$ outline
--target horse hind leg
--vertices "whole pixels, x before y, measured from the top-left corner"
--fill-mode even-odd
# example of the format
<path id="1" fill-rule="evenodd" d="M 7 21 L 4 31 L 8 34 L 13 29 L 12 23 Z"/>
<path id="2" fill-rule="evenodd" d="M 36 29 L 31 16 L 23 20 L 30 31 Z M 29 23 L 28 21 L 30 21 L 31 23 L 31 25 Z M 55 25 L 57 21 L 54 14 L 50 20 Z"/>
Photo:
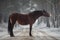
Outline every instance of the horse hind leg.
<path id="1" fill-rule="evenodd" d="M 9 18 L 8 25 L 8 32 L 10 35 L 10 37 L 14 37 L 13 30 L 14 24 L 12 23 L 11 22 Z"/>

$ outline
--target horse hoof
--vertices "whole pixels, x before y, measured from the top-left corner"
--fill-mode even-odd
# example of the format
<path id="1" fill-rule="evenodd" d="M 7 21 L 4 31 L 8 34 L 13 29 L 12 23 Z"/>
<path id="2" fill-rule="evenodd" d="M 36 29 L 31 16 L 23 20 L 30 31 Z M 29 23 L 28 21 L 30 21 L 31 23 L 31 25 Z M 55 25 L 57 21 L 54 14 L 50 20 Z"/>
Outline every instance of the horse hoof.
<path id="1" fill-rule="evenodd" d="M 9 36 L 12 37 L 16 37 L 14 36 Z"/>
<path id="2" fill-rule="evenodd" d="M 33 37 L 31 34 L 30 37 Z"/>
<path id="3" fill-rule="evenodd" d="M 32 35 L 29 37 L 34 37 Z"/>
<path id="4" fill-rule="evenodd" d="M 34 37 L 32 35 L 29 37 Z"/>

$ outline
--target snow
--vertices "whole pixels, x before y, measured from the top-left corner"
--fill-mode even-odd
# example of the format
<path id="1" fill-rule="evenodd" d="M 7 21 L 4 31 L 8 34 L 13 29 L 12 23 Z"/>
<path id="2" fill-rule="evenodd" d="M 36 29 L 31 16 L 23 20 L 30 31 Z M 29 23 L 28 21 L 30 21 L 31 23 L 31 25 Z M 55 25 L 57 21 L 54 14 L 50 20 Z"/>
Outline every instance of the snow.
<path id="1" fill-rule="evenodd" d="M 60 37 L 60 28 L 43 28 L 45 29 L 41 29 L 41 30 L 46 32 L 47 33 L 52 36 L 59 37 Z"/>
<path id="2" fill-rule="evenodd" d="M 41 22 L 41 24 L 35 26 L 37 27 L 33 28 L 39 31 L 40 31 L 40 30 L 45 32 L 49 35 L 56 37 L 60 37 L 60 28 L 55 28 L 51 27 L 51 28 L 46 27 L 46 24 L 43 22 Z"/>
<path id="3" fill-rule="evenodd" d="M 41 35 L 42 36 L 44 34 L 39 33 L 41 34 L 37 33 L 40 31 L 43 31 L 47 33 L 48 35 L 53 36 L 57 38 L 60 38 L 60 28 L 49 28 L 45 26 L 47 25 L 43 22 L 41 22 L 38 26 L 37 24 L 38 20 L 36 20 L 36 21 L 33 25 L 33 30 L 31 31 L 36 32 L 36 33 L 33 34 L 38 36 Z M 0 37 L 5 36 L 3 35 L 8 35 L 7 28 L 7 23 L 4 23 L 0 24 L 0 35 L 1 33 Z M 22 29 L 24 33 L 28 28 L 28 32 L 29 30 L 29 25 L 22 25 L 24 26 L 17 24 L 15 28 L 14 26 L 14 31 L 19 31 L 17 30 L 22 31 Z M 20 33 L 16 34 L 19 35 L 19 34 Z M 22 32 L 21 34 L 23 35 Z"/>

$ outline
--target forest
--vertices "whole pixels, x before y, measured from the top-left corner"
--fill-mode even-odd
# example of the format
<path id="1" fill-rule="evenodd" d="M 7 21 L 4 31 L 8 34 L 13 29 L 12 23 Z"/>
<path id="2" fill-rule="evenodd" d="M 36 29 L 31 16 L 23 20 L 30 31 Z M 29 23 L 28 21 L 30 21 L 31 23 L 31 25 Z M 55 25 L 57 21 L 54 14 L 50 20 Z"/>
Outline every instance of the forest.
<path id="1" fill-rule="evenodd" d="M 8 21 L 9 15 L 13 13 L 11 12 L 14 12 L 21 13 L 19 12 L 24 13 L 28 13 L 35 10 L 43 10 L 43 9 L 47 11 L 51 14 L 52 14 L 52 16 L 48 18 L 42 17 L 41 16 L 38 20 L 38 24 L 41 24 L 39 23 L 44 22 L 47 26 L 48 27 L 57 27 L 57 29 L 60 25 L 60 0 L 0 0 L 0 23 L 7 23 Z"/>

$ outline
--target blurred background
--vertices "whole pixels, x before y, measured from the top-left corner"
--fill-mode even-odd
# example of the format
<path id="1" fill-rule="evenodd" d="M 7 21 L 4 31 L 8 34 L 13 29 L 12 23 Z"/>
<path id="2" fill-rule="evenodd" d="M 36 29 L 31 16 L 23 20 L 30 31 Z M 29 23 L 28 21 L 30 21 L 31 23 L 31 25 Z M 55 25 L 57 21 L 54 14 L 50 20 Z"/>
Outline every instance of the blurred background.
<path id="1" fill-rule="evenodd" d="M 4 30 L 7 30 L 8 21 L 9 15 L 10 15 L 14 12 L 21 13 L 25 14 L 31 12 L 32 11 L 39 10 L 43 10 L 43 9 L 50 13 L 51 15 L 52 13 L 52 16 L 48 18 L 44 17 L 42 17 L 38 18 L 37 22 L 36 20 L 35 29 L 37 25 L 40 29 L 40 27 L 46 28 L 44 27 L 53 28 L 59 28 L 60 26 L 60 0 L 0 0 L 0 31 L 1 35 L 3 31 L 4 33 L 4 31 L 7 32 L 7 31 Z M 59 33 L 60 28 L 58 31 Z"/>
<path id="2" fill-rule="evenodd" d="M 25 13 L 29 13 L 31 11 L 37 10 L 41 10 L 45 9 L 47 11 L 52 14 L 52 16 L 48 18 L 42 17 L 41 16 L 38 20 L 38 24 L 41 24 L 39 23 L 44 22 L 47 26 L 48 27 L 53 27 L 51 26 L 55 27 L 59 27 L 60 25 L 60 0 L 0 0 L 0 24 L 3 23 L 7 23 L 8 22 L 8 18 L 11 13 L 12 15 L 12 12 L 16 12 L 21 13 L 19 12 Z"/>

